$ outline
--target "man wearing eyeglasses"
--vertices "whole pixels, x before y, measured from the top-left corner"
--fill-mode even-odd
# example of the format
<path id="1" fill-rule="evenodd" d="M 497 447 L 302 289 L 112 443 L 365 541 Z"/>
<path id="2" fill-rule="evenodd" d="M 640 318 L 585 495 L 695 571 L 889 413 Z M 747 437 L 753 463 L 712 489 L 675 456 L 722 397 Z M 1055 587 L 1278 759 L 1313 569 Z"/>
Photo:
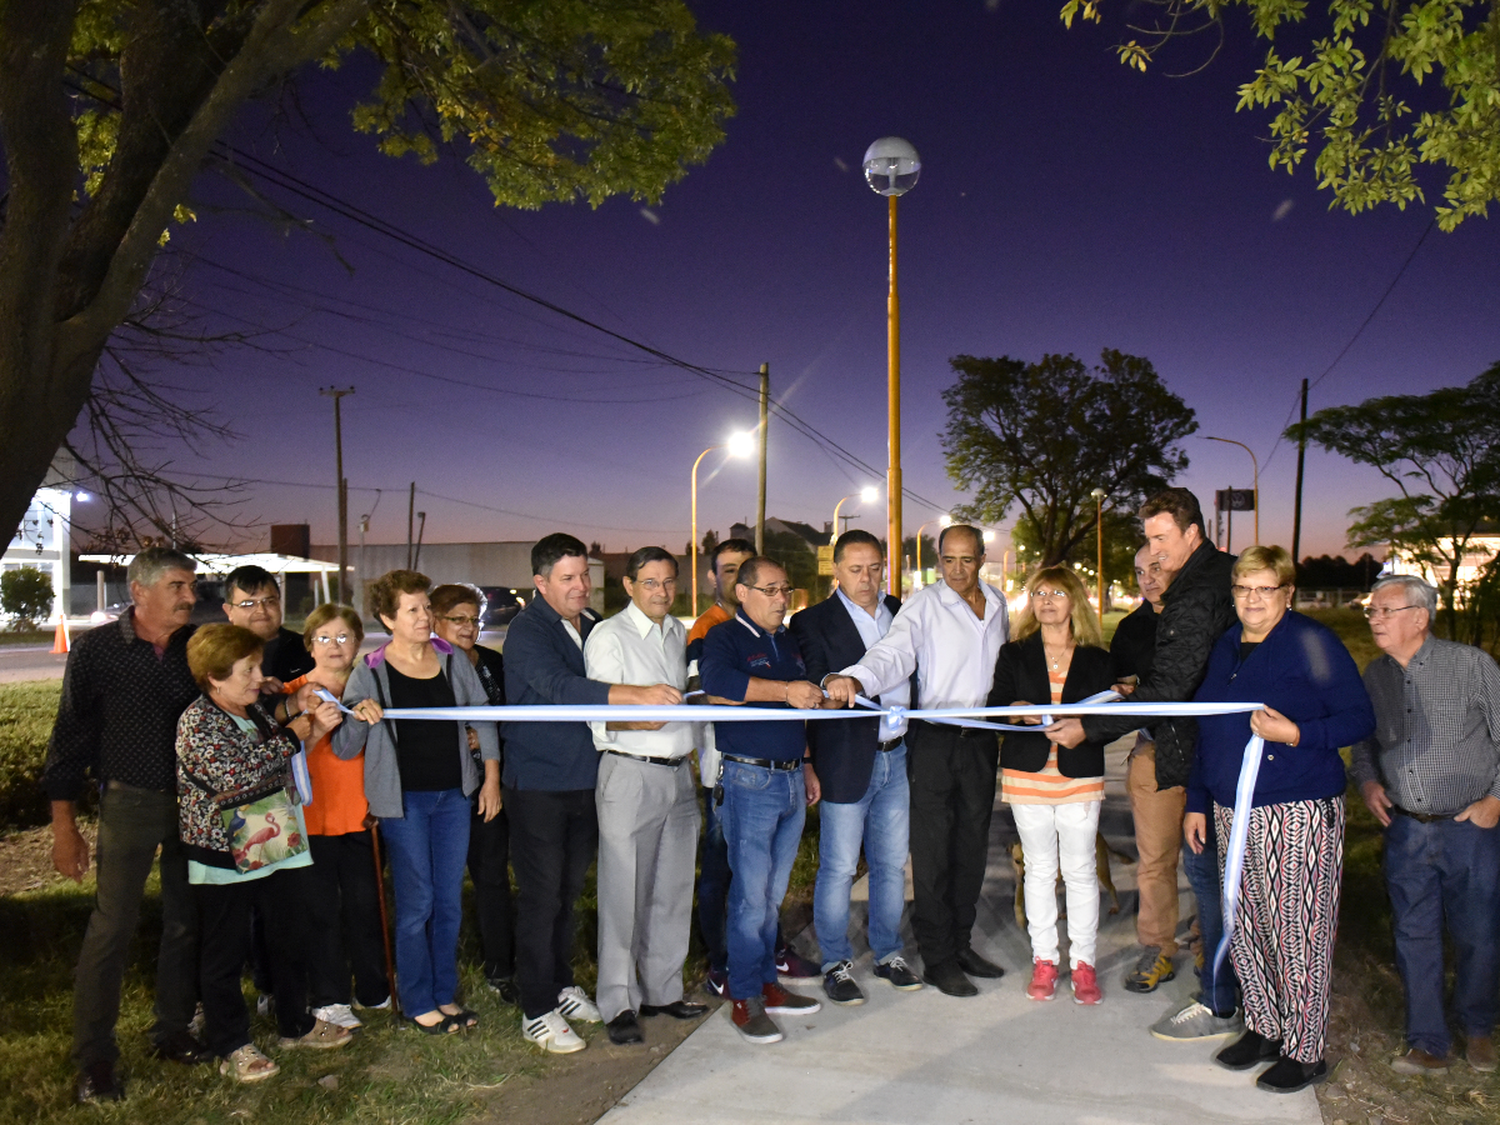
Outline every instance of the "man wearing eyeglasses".
<path id="1" fill-rule="evenodd" d="M 283 627 L 283 610 L 279 586 L 271 573 L 259 566 L 247 565 L 235 569 L 225 578 L 224 611 L 230 623 L 248 629 L 264 642 L 262 672 L 267 678 L 262 691 L 266 694 L 280 695 L 283 684 L 312 671 L 314 663 L 299 634 Z M 275 717 L 285 719 L 285 708 L 291 707 L 291 697 L 284 697 L 283 712 Z"/>
<path id="2" fill-rule="evenodd" d="M 807 745 L 802 720 L 716 723 L 715 739 L 722 760 L 716 793 L 732 876 L 728 897 L 728 970 L 733 1026 L 748 1042 L 773 1044 L 783 1037 L 771 1015 L 807 1015 L 820 1009 L 818 1000 L 788 992 L 779 985 L 775 950 L 779 915 L 804 825 L 807 795 L 801 769 Z M 797 641 L 783 624 L 791 588 L 784 567 L 770 558 L 753 556 L 740 566 L 734 591 L 740 603 L 735 617 L 712 628 L 705 637 L 700 669 L 703 690 L 717 703 L 808 709 L 821 707 L 824 693 L 809 681 Z"/>
<path id="3" fill-rule="evenodd" d="M 638 1016 L 667 1015 L 684 1021 L 704 1015 L 708 1008 L 683 999 L 682 971 L 689 947 L 698 822 L 694 780 L 687 764 L 695 745 L 695 724 L 684 722 L 590 722 L 600 757 L 595 795 L 599 826 L 598 889 L 598 978 L 596 1001 L 611 1041 L 620 1045 L 644 1042 Z M 671 613 L 678 582 L 678 561 L 662 547 L 637 549 L 628 559 L 622 585 L 631 600 L 623 611 L 592 629 L 584 649 L 587 678 L 608 684 L 669 684 L 681 692 L 686 685 L 685 628 Z"/>
<path id="4" fill-rule="evenodd" d="M 914 891 L 913 931 L 924 963 L 924 980 L 949 996 L 972 997 L 979 992 L 969 977 L 1000 978 L 1004 970 L 973 949 L 972 933 L 988 858 L 989 831 L 996 792 L 999 747 L 994 731 L 912 721 L 906 737 L 910 796 L 910 838 Z M 913 595 L 898 611 L 888 632 L 855 663 L 823 681 L 830 698 L 851 707 L 857 694 L 868 698 L 895 690 L 916 672 L 919 708 L 984 707 L 988 697 L 999 651 L 1008 638 L 1007 604 L 1000 591 L 979 579 L 986 552 L 980 530 L 956 523 L 942 530 L 938 541 L 940 580 Z"/>
<path id="5" fill-rule="evenodd" d="M 1364 681 L 1377 715 L 1376 733 L 1353 748 L 1350 771 L 1370 811 L 1385 828 L 1384 864 L 1393 913 L 1397 962 L 1406 991 L 1406 1033 L 1409 1049 L 1390 1064 L 1400 1074 L 1444 1072 L 1450 1065 L 1451 1038 L 1444 1006 L 1444 924 L 1456 949 L 1453 1015 L 1466 1037 L 1466 1059 L 1475 1070 L 1489 1072 L 1498 1066 L 1492 1037 L 1500 988 L 1500 721 L 1500 670 L 1488 654 L 1473 646 L 1437 639 L 1430 632 L 1437 605 L 1436 589 L 1415 576 L 1395 576 L 1376 582 L 1367 611 L 1373 640 L 1383 653 L 1365 670 Z"/>

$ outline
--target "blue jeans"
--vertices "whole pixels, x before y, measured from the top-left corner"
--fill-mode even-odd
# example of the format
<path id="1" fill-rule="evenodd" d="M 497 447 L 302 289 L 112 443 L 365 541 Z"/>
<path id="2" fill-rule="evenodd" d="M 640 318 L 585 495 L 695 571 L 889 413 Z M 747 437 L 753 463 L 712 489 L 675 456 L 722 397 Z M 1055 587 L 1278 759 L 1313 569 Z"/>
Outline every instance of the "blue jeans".
<path id="1" fill-rule="evenodd" d="M 1206 841 L 1202 853 L 1195 854 L 1191 848 L 1184 848 L 1184 868 L 1196 901 L 1198 922 L 1204 954 L 1204 968 L 1198 972 L 1201 992 L 1200 1001 L 1221 1016 L 1229 1016 L 1238 1007 L 1239 985 L 1230 961 L 1227 956 L 1216 977 L 1214 969 L 1215 956 L 1224 933 L 1222 909 L 1222 875 L 1218 859 L 1217 834 L 1212 813 L 1207 816 Z"/>
<path id="2" fill-rule="evenodd" d="M 1453 1005 L 1458 1024 L 1469 1037 L 1490 1035 L 1496 1022 L 1497 986 L 1500 982 L 1500 827 L 1482 830 L 1471 823 L 1447 820 L 1424 824 L 1405 816 L 1393 815 L 1385 836 L 1385 870 L 1392 907 L 1397 962 L 1406 990 L 1408 1044 L 1442 1058 L 1452 1045 L 1444 1011 L 1443 933 L 1445 921 L 1457 956 Z"/>
<path id="3" fill-rule="evenodd" d="M 861 800 L 851 803 L 822 802 L 820 817 L 820 864 L 814 894 L 814 918 L 825 972 L 838 962 L 853 959 L 849 932 L 850 897 L 862 841 L 869 871 L 868 937 L 876 962 L 884 962 L 901 952 L 900 921 L 904 906 L 905 868 L 909 842 L 909 788 L 904 744 L 875 755 L 870 782 Z"/>
<path id="4" fill-rule="evenodd" d="M 725 760 L 721 781 L 725 797 L 719 812 L 732 873 L 729 890 L 727 942 L 730 996 L 735 999 L 759 998 L 765 984 L 777 981 L 775 950 L 780 907 L 786 893 L 791 870 L 797 854 L 806 813 L 806 797 L 801 767 L 790 770 L 772 770 Z"/>
<path id="5" fill-rule="evenodd" d="M 461 890 L 469 840 L 470 804 L 460 788 L 443 790 L 402 792 L 404 817 L 381 819 L 379 828 L 387 843 L 395 891 L 395 952 L 402 1012 L 414 1017 L 454 1002 L 457 988 L 457 946 L 461 917 Z"/>

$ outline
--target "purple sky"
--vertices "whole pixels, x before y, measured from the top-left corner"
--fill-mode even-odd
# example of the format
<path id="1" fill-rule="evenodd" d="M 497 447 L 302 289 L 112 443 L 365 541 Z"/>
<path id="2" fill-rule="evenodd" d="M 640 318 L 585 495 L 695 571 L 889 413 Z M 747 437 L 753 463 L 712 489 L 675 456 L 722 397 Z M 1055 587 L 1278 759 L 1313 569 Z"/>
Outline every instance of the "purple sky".
<path id="1" fill-rule="evenodd" d="M 1258 53 L 1245 32 L 1207 72 L 1185 80 L 1134 73 L 1115 62 L 1111 28 L 1062 29 L 1049 2 L 884 3 L 694 3 L 703 26 L 730 33 L 741 49 L 728 141 L 651 209 L 625 199 L 525 212 L 495 210 L 481 181 L 455 160 L 427 168 L 382 157 L 345 126 L 350 93 L 369 83 L 364 67 L 313 77 L 301 91 L 312 129 L 276 129 L 247 120 L 235 144 L 483 269 L 614 330 L 753 387 L 755 368 L 769 361 L 774 395 L 818 429 L 882 472 L 885 464 L 885 207 L 858 172 L 864 148 L 882 134 L 906 136 L 925 161 L 920 184 L 900 202 L 905 483 L 936 506 L 906 502 L 907 531 L 964 498 L 948 483 L 939 442 L 951 356 L 1071 352 L 1092 363 L 1105 346 L 1143 355 L 1198 414 L 1201 432 L 1245 441 L 1262 459 L 1262 540 L 1290 545 L 1295 448 L 1278 442 L 1303 377 L 1319 378 L 1370 314 L 1428 228 L 1428 210 L 1330 213 L 1309 169 L 1293 178 L 1267 167 L 1264 118 L 1234 111 L 1234 90 Z M 334 541 L 332 408 L 318 387 L 356 385 L 343 410 L 352 542 L 360 513 L 373 510 L 371 542 L 404 540 L 407 483 L 415 478 L 430 541 L 528 539 L 562 528 L 617 551 L 655 541 L 679 551 L 689 535 L 689 468 L 700 450 L 755 422 L 754 404 L 279 191 L 269 192 L 331 241 L 214 209 L 244 205 L 221 181 L 203 183 L 199 223 L 176 238 L 202 260 L 186 277 L 190 306 L 276 329 L 258 350 L 227 352 L 203 378 L 204 400 L 229 418 L 246 440 L 212 452 L 202 471 L 292 484 L 256 485 L 241 514 L 268 522 L 311 522 L 314 542 Z M 1312 394 L 1312 408 L 1466 382 L 1500 357 L 1500 230 L 1474 219 L 1449 236 L 1433 229 L 1374 320 Z M 822 525 L 840 497 L 874 483 L 773 419 L 768 513 Z M 1391 493 L 1379 474 L 1309 451 L 1302 554 L 1341 551 L 1350 507 Z M 700 478 L 700 531 L 754 516 L 754 466 L 709 455 Z M 1251 485 L 1245 452 L 1192 437 L 1185 483 L 1209 505 L 1213 488 Z M 883 502 L 845 505 L 856 526 L 883 529 Z M 1250 542 L 1246 515 L 1235 543 Z"/>

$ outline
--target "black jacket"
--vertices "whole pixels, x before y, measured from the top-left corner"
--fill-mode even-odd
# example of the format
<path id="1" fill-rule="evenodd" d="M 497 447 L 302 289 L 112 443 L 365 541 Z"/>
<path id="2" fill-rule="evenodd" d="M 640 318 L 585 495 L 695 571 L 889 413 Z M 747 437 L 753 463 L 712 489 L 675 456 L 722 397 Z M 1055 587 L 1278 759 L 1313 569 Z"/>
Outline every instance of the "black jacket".
<path id="1" fill-rule="evenodd" d="M 1203 678 L 1215 642 L 1237 619 L 1230 591 L 1232 570 L 1235 558 L 1204 541 L 1173 578 L 1164 596 L 1164 608 L 1158 619 L 1154 662 L 1130 698 L 1131 703 L 1191 701 Z M 1151 724 L 1156 741 L 1155 761 L 1158 789 L 1187 784 L 1197 735 L 1197 721 L 1186 717 L 1161 719 Z M 1082 719 L 1087 740 L 1109 742 L 1143 725 L 1140 717 L 1094 715 Z"/>
<path id="2" fill-rule="evenodd" d="M 863 798 L 869 786 L 878 738 L 879 719 L 850 719 L 807 723 L 807 737 L 824 799 L 834 803 L 855 803 Z M 826 675 L 859 662 L 867 650 L 865 644 L 841 599 L 836 595 L 796 613 L 787 626 L 799 642 L 809 681 L 819 684 Z M 901 610 L 900 600 L 887 595 L 884 603 L 893 614 Z"/>
<path id="3" fill-rule="evenodd" d="M 1042 636 L 1039 631 L 1021 641 L 1007 643 L 1000 649 L 988 706 L 1009 706 L 1021 701 L 1043 706 L 1052 700 Z M 1103 648 L 1079 645 L 1074 651 L 1061 697 L 1063 703 L 1076 702 L 1111 687 L 1114 682 L 1111 654 Z M 1050 753 L 1050 739 L 1040 733 L 1012 732 L 1004 734 L 1000 759 L 1000 767 L 1035 773 L 1043 769 Z M 1104 775 L 1104 741 L 1087 741 L 1073 748 L 1059 747 L 1058 767 L 1066 777 L 1096 777 Z"/>

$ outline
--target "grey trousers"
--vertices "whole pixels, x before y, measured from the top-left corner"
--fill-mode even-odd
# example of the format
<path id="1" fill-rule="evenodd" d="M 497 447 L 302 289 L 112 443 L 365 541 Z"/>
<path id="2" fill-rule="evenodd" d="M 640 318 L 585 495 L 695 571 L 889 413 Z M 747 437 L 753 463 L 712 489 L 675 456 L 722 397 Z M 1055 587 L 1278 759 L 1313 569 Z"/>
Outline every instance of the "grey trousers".
<path id="1" fill-rule="evenodd" d="M 603 753 L 600 762 L 596 792 L 599 832 L 597 880 L 598 894 L 598 978 L 596 1001 L 605 1022 L 627 1010 L 638 1011 L 642 1003 L 665 1005 L 683 999 L 682 971 L 689 945 L 699 817 L 692 774 L 686 763 L 675 768 Z"/>
<path id="2" fill-rule="evenodd" d="M 147 879 L 160 845 L 162 933 L 158 951 L 152 1038 L 155 1042 L 187 1029 L 198 1002 L 196 906 L 189 896 L 186 859 L 179 841 L 177 796 L 113 783 L 102 794 L 95 860 L 97 884 L 95 905 L 89 920 L 75 975 L 73 1061 L 81 1069 L 100 1061 L 114 1062 L 119 1054 L 114 1033 L 120 1006 L 121 988 L 139 918 Z"/>

